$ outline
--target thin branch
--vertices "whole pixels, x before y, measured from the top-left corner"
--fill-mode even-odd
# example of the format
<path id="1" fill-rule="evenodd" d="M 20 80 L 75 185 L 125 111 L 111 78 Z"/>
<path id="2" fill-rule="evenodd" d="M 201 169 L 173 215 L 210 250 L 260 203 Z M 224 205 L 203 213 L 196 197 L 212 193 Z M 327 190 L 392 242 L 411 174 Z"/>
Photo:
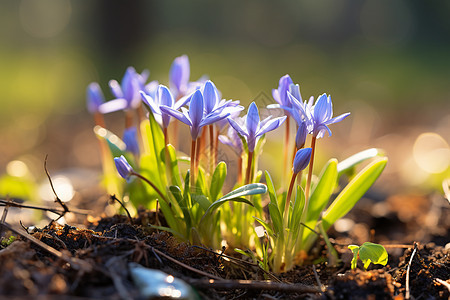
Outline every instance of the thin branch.
<path id="1" fill-rule="evenodd" d="M 65 203 L 64 204 L 58 196 L 53 185 L 53 183 L 51 179 L 51 177 L 47 168 L 47 163 L 48 155 L 46 155 L 44 162 L 44 169 L 47 176 L 52 190 L 56 198 L 55 197 L 55 202 L 57 202 L 62 207 L 64 211 L 56 220 L 60 219 L 62 217 L 68 212 L 70 212 L 70 211 Z"/>
<path id="2" fill-rule="evenodd" d="M 122 207 L 125 211 L 131 224 L 133 225 L 133 220 L 128 210 L 125 206 L 123 202 L 121 201 L 113 194 L 114 195 L 110 195 L 110 199 L 112 202 L 117 201 Z"/>
<path id="3" fill-rule="evenodd" d="M 31 205 L 27 205 L 15 202 L 2 199 L 0 199 L 0 207 L 3 206 L 8 206 L 12 207 L 23 208 L 39 210 L 51 212 L 59 215 L 65 212 L 63 210 L 55 208 L 40 206 Z M 76 209 L 72 208 L 71 210 L 69 211 L 76 214 L 87 215 L 92 212 L 89 210 Z"/>
<path id="4" fill-rule="evenodd" d="M 438 278 L 435 278 L 434 281 L 436 281 L 438 283 L 444 285 L 450 292 L 450 283 L 446 281 L 442 280 Z"/>
<path id="5" fill-rule="evenodd" d="M 312 266 L 315 278 L 319 288 L 323 293 L 324 291 L 325 293 L 326 289 L 322 284 L 319 277 L 317 272 L 316 269 L 315 265 L 313 264 Z"/>
<path id="6" fill-rule="evenodd" d="M 189 284 L 197 288 L 225 290 L 232 289 L 260 290 L 275 291 L 291 293 L 321 293 L 321 291 L 315 287 L 298 283 L 294 284 L 280 283 L 276 282 L 264 281 L 240 280 L 218 280 L 192 279 L 185 279 Z"/>
<path id="7" fill-rule="evenodd" d="M 410 299 L 410 289 L 409 284 L 410 278 L 409 273 L 410 275 L 410 269 L 412 262 L 414 256 L 417 250 L 417 243 L 414 243 L 414 251 L 413 251 L 408 264 L 406 278 L 406 288 L 405 299 Z"/>

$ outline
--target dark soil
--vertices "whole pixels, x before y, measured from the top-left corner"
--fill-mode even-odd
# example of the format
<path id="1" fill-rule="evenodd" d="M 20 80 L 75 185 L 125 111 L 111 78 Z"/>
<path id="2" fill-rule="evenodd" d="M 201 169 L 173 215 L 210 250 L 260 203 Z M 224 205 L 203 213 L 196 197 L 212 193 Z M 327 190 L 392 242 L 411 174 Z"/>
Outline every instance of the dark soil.
<path id="1" fill-rule="evenodd" d="M 450 297 L 449 289 L 435 279 L 449 282 L 450 274 L 449 249 L 433 243 L 415 243 L 396 239 L 392 229 L 406 230 L 408 238 L 413 237 L 407 227 L 416 227 L 417 218 L 405 223 L 399 220 L 398 215 L 364 219 L 364 212 L 367 207 L 363 205 L 355 210 L 367 225 L 374 226 L 384 218 L 388 227 L 378 226 L 379 234 L 366 226 L 366 232 L 356 225 L 348 232 L 330 232 L 330 237 L 342 259 L 340 264 L 333 267 L 327 265 L 326 247 L 320 240 L 311 258 L 317 263 L 297 267 L 288 273 L 280 274 L 266 273 L 251 261 L 239 256 L 230 249 L 226 249 L 224 253 L 217 253 L 207 249 L 182 243 L 166 232 L 158 232 L 146 225 L 155 221 L 155 213 L 140 211 L 138 217 L 131 220 L 124 216 L 117 215 L 111 218 L 102 218 L 86 224 L 86 229 L 59 225 L 53 221 L 43 229 L 35 229 L 28 233 L 42 243 L 31 241 L 24 231 L 10 246 L 0 246 L 0 296 L 33 298 L 38 296 L 51 297 L 58 299 L 143 299 L 130 274 L 129 263 L 135 262 L 147 268 L 160 270 L 186 282 L 194 288 L 191 299 L 404 299 L 407 295 L 406 285 L 409 285 L 410 299 L 446 299 Z M 388 266 L 371 265 L 368 271 L 363 271 L 361 266 L 356 270 L 350 270 L 351 253 L 346 246 L 351 243 L 359 243 L 368 236 L 374 243 L 384 239 L 389 255 Z M 448 236 L 445 213 L 449 208 L 443 207 L 443 213 L 435 223 L 446 228 L 443 232 L 422 230 L 420 234 L 429 240 L 448 240 Z M 408 281 L 407 269 L 411 259 Z M 417 248 L 413 255 L 414 244 Z"/>

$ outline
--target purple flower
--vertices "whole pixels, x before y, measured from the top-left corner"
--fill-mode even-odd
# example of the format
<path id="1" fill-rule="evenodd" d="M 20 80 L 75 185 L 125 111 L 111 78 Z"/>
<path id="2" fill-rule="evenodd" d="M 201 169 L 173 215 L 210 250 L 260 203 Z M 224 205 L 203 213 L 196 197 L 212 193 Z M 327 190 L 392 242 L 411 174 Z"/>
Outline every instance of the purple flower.
<path id="1" fill-rule="evenodd" d="M 225 113 L 230 113 L 229 117 L 233 119 L 237 118 L 238 117 L 240 113 L 244 108 L 243 106 L 239 105 L 239 100 L 234 100 L 236 101 L 230 100 L 232 101 L 227 101 L 227 102 L 226 106 L 222 112 Z M 219 131 L 223 129 L 225 126 L 229 124 L 228 120 L 227 119 L 222 119 L 215 123 L 219 127 Z"/>
<path id="2" fill-rule="evenodd" d="M 141 91 L 141 96 L 144 103 L 149 106 L 152 111 L 155 115 L 161 116 L 161 122 L 163 128 L 167 128 L 169 124 L 171 119 L 171 115 L 161 110 L 160 107 L 165 106 L 177 110 L 186 104 L 189 99 L 190 98 L 186 97 L 181 99 L 175 103 L 174 99 L 171 92 L 167 87 L 163 85 L 159 85 L 153 98 L 149 95 L 148 95 Z"/>
<path id="3" fill-rule="evenodd" d="M 140 150 L 139 149 L 139 144 L 137 138 L 137 131 L 136 127 L 132 127 L 125 129 L 123 136 L 123 142 L 124 142 L 126 146 L 126 150 L 129 151 L 135 155 L 139 155 Z"/>
<path id="4" fill-rule="evenodd" d="M 100 112 L 100 107 L 104 102 L 104 97 L 101 89 L 98 83 L 94 82 L 88 86 L 87 91 L 87 107 L 88 111 L 92 114 Z"/>
<path id="5" fill-rule="evenodd" d="M 119 157 L 115 157 L 114 160 L 116 167 L 118 171 L 121 176 L 122 177 L 127 180 L 129 179 L 132 174 L 133 176 L 134 171 L 133 169 L 127 161 L 125 157 L 123 155 Z"/>
<path id="6" fill-rule="evenodd" d="M 125 109 L 126 110 L 135 108 L 139 106 L 140 100 L 139 91 L 144 87 L 148 74 L 144 70 L 143 74 L 138 74 L 133 67 L 128 67 L 122 80 L 120 85 L 116 80 L 111 80 L 109 83 L 112 92 L 116 99 L 107 102 L 102 105 L 101 109 L 103 113 L 107 113 Z"/>
<path id="7" fill-rule="evenodd" d="M 186 124 L 191 127 L 191 136 L 193 140 L 196 140 L 200 133 L 203 126 L 209 125 L 229 116 L 229 113 L 213 112 L 209 114 L 205 114 L 204 101 L 203 96 L 201 90 L 197 90 L 189 97 L 188 101 L 190 101 L 189 110 L 182 108 L 182 112 L 179 111 L 171 107 L 164 105 L 160 105 L 160 110 L 164 113 L 166 113 Z"/>
<path id="8" fill-rule="evenodd" d="M 235 112 L 239 112 L 244 109 L 242 106 L 240 106 L 238 101 L 227 100 L 223 99 L 221 101 L 220 93 L 217 89 L 212 81 L 207 80 L 201 89 L 203 96 L 204 101 L 205 115 L 216 114 L 222 113 L 222 112 L 226 111 L 226 113 L 235 114 Z"/>
<path id="9" fill-rule="evenodd" d="M 287 93 L 289 90 L 290 85 L 294 83 L 288 74 L 287 74 L 280 78 L 279 83 L 278 89 L 273 89 L 272 91 L 272 95 L 275 101 L 281 106 L 290 107 L 290 102 Z"/>
<path id="10" fill-rule="evenodd" d="M 293 106 L 292 110 L 296 110 L 302 116 L 301 118 L 306 122 L 309 131 L 314 137 L 319 138 L 323 137 L 326 131 L 331 137 L 332 133 L 328 126 L 335 123 L 339 122 L 345 119 L 351 113 L 345 113 L 333 118 L 333 111 L 331 97 L 325 94 L 321 94 L 313 106 L 313 98 L 311 97 L 307 104 L 306 101 L 303 103 L 297 100 L 292 94 L 288 93 L 288 95 L 292 102 Z"/>
<path id="11" fill-rule="evenodd" d="M 246 117 L 244 126 L 238 124 L 238 123 L 229 117 L 228 120 L 230 124 L 241 136 L 245 137 L 248 146 L 249 152 L 253 152 L 256 144 L 257 139 L 264 134 L 277 128 L 283 123 L 287 116 L 273 119 L 272 120 L 270 116 L 262 121 L 260 121 L 259 112 L 256 105 L 253 101 L 249 107 Z"/>
<path id="12" fill-rule="evenodd" d="M 189 60 L 187 55 L 181 55 L 183 56 L 176 57 L 173 62 L 170 69 L 169 76 L 169 85 L 175 96 L 177 98 L 186 94 L 188 89 L 190 74 L 190 67 Z"/>
<path id="13" fill-rule="evenodd" d="M 309 163 L 311 158 L 312 148 L 304 148 L 297 151 L 295 156 L 294 159 L 293 166 L 293 170 L 294 174 L 296 174 L 303 170 L 307 167 Z"/>

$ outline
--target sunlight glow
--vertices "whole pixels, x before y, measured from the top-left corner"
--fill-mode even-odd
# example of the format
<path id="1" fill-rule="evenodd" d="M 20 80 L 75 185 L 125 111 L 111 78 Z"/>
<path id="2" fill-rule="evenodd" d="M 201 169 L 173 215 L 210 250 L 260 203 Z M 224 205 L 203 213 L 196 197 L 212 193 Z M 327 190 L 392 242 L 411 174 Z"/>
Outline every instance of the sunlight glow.
<path id="1" fill-rule="evenodd" d="M 413 151 L 413 156 L 416 163 L 420 168 L 428 173 L 434 174 L 438 174 L 443 172 L 449 168 L 450 164 L 450 149 L 448 143 L 439 134 L 432 132 L 420 134 L 416 140 L 414 144 Z"/>

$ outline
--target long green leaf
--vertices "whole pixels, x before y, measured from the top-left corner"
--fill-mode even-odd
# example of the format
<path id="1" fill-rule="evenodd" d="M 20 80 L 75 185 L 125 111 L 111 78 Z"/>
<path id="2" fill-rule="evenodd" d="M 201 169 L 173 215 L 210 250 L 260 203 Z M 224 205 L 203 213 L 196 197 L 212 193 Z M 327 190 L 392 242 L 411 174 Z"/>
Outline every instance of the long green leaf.
<path id="1" fill-rule="evenodd" d="M 364 150 L 351 156 L 344 160 L 340 162 L 337 166 L 337 170 L 340 176 L 341 174 L 351 170 L 357 165 L 367 160 L 375 157 L 384 155 L 384 151 L 380 149 L 374 148 L 369 148 L 371 149 Z"/>
<path id="2" fill-rule="evenodd" d="M 336 182 L 337 178 L 337 167 L 338 163 L 336 159 L 330 159 L 324 167 L 321 172 L 318 183 L 316 185 L 314 190 L 311 195 L 309 202 L 306 223 L 309 227 L 314 228 L 316 223 L 319 218 L 320 214 L 328 203 L 335 187 Z"/>
<path id="3" fill-rule="evenodd" d="M 301 217 L 305 203 L 305 195 L 302 188 L 298 185 L 295 201 L 292 210 L 292 214 L 290 217 L 289 228 L 292 236 L 296 237 L 300 226 L 301 218 Z"/>
<path id="4" fill-rule="evenodd" d="M 383 171 L 387 163 L 387 158 L 380 158 L 370 164 L 356 175 L 341 192 L 325 212 L 322 218 L 324 230 L 328 230 L 334 222 L 345 215 L 357 202 L 373 184 Z"/>
<path id="5" fill-rule="evenodd" d="M 220 193 L 226 178 L 227 174 L 227 167 L 225 163 L 226 162 L 219 162 L 214 172 L 211 180 L 210 189 L 210 198 L 212 202 L 215 202 Z"/>
<path id="6" fill-rule="evenodd" d="M 265 184 L 259 183 L 251 183 L 238 188 L 225 195 L 215 202 L 227 200 L 239 197 L 249 196 L 250 195 L 263 194 L 267 192 L 267 187 Z M 214 202 L 213 205 L 211 206 L 214 206 Z"/>
<path id="7" fill-rule="evenodd" d="M 170 162 L 170 166 L 172 173 L 172 181 L 174 185 L 181 187 L 180 173 L 179 170 L 178 165 L 178 161 L 176 155 L 176 151 L 173 145 L 169 144 L 167 146 L 169 152 Z"/>
<path id="8" fill-rule="evenodd" d="M 274 186 L 272 179 L 270 175 L 267 171 L 265 171 L 265 175 L 267 187 L 270 199 L 270 201 L 276 205 L 278 209 L 278 203 L 276 194 Z"/>
<path id="9" fill-rule="evenodd" d="M 283 225 L 283 221 L 282 216 L 277 205 L 275 203 L 271 202 L 268 204 L 269 214 L 272 221 L 274 231 L 277 236 L 284 235 Z"/>
<path id="10" fill-rule="evenodd" d="M 269 236 L 274 237 L 275 237 L 273 230 L 270 227 L 270 225 L 261 219 L 257 217 L 253 216 L 253 217 L 256 221 L 262 225 L 267 232 Z"/>

